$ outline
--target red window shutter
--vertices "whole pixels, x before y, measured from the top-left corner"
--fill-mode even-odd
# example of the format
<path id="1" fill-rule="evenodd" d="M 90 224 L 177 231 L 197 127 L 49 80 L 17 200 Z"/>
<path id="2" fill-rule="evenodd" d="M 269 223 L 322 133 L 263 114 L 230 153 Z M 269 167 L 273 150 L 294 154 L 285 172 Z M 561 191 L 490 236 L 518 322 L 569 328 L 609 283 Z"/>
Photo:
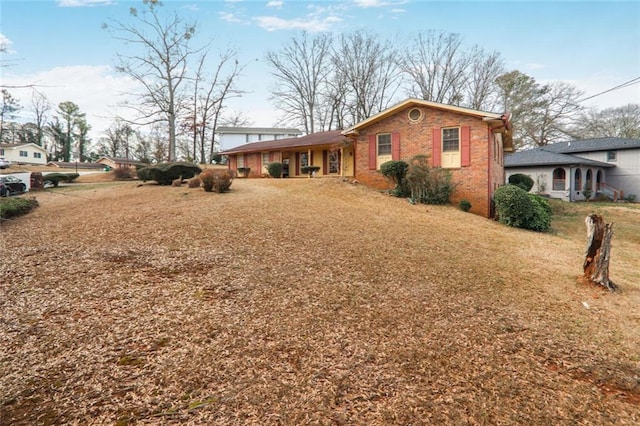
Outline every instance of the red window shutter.
<path id="1" fill-rule="evenodd" d="M 274 162 L 275 160 L 275 154 L 277 153 L 273 152 L 269 152 L 269 160 L 270 162 Z"/>
<path id="2" fill-rule="evenodd" d="M 432 128 L 432 167 L 441 167 L 441 144 L 442 146 L 441 137 L 441 130 L 438 128 Z"/>
<path id="3" fill-rule="evenodd" d="M 326 175 L 328 174 L 328 152 L 327 150 L 323 150 L 323 174 Z"/>
<path id="4" fill-rule="evenodd" d="M 295 175 L 299 175 L 300 173 L 300 154 L 301 153 L 297 152 L 295 154 L 295 162 L 296 166 L 295 171 Z"/>
<path id="5" fill-rule="evenodd" d="M 376 170 L 377 168 L 377 155 L 376 136 L 376 134 L 369 135 L 369 169 L 372 170 Z"/>
<path id="6" fill-rule="evenodd" d="M 262 174 L 262 157 L 261 153 L 257 153 L 253 155 L 256 155 L 257 159 L 257 167 L 256 174 L 257 172 L 259 176 L 260 175 Z"/>
<path id="7" fill-rule="evenodd" d="M 400 160 L 400 134 L 398 133 L 393 133 L 392 136 L 392 160 Z"/>
<path id="8" fill-rule="evenodd" d="M 462 126 L 461 129 L 461 167 L 470 166 L 471 162 L 471 153 L 470 144 L 471 130 L 469 126 Z"/>

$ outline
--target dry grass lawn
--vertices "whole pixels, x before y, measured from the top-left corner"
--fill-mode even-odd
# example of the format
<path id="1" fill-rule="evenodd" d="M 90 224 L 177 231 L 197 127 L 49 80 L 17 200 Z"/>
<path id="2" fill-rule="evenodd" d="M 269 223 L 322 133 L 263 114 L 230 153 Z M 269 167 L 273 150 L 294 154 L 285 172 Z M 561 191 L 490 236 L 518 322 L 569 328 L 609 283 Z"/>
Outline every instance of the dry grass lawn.
<path id="1" fill-rule="evenodd" d="M 456 424 L 640 424 L 640 209 L 615 206 L 597 207 L 607 220 L 616 222 L 610 276 L 623 290 L 616 294 L 578 283 L 586 240 L 583 218 L 595 205 L 555 205 L 564 212 L 549 235 L 513 229 L 450 207 L 416 206 L 359 186 L 326 179 L 235 180 L 228 194 L 129 182 L 74 185 L 34 194 L 41 205 L 31 214 L 3 224 L 0 230 L 0 425 L 65 424 L 287 424 Z"/>

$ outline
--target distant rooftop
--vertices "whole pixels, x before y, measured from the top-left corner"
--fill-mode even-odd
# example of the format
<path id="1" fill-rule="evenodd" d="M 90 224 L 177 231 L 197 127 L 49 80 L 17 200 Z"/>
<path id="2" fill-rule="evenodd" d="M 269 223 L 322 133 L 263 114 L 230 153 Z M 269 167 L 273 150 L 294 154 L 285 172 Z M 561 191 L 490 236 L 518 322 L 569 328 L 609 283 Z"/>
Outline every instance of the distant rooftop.
<path id="1" fill-rule="evenodd" d="M 255 127 L 239 127 L 221 126 L 216 129 L 217 133 L 224 134 L 252 134 L 259 135 L 257 134 L 266 135 L 301 135 L 302 133 L 299 129 L 291 128 L 277 128 Z"/>

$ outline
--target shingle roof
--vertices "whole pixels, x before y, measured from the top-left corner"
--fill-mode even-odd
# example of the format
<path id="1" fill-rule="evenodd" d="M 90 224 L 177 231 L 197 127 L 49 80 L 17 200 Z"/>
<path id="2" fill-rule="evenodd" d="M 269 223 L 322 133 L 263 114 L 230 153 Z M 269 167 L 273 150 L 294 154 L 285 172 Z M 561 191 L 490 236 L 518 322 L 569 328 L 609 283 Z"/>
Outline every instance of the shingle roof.
<path id="1" fill-rule="evenodd" d="M 240 127 L 224 126 L 220 126 L 216 129 L 217 133 L 234 134 L 274 134 L 299 135 L 303 133 L 300 130 L 295 128 L 277 128 L 255 127 Z"/>
<path id="2" fill-rule="evenodd" d="M 576 153 L 598 151 L 602 151 L 626 149 L 640 149 L 640 139 L 632 139 L 624 138 L 608 137 L 606 138 L 598 138 L 559 142 L 545 146 L 544 148 L 550 151 L 562 153 Z"/>
<path id="3" fill-rule="evenodd" d="M 342 134 L 340 130 L 335 131 L 321 132 L 296 138 L 291 138 L 258 142 L 251 143 L 238 146 L 219 153 L 225 155 L 233 154 L 276 150 L 285 148 L 308 147 L 312 146 L 336 144 L 341 142 L 346 139 Z"/>
<path id="4" fill-rule="evenodd" d="M 504 162 L 505 168 L 510 167 L 548 166 L 557 165 L 581 165 L 597 167 L 616 167 L 613 164 L 587 159 L 572 155 L 549 151 L 547 146 L 543 148 L 538 148 L 522 151 L 507 155 Z"/>

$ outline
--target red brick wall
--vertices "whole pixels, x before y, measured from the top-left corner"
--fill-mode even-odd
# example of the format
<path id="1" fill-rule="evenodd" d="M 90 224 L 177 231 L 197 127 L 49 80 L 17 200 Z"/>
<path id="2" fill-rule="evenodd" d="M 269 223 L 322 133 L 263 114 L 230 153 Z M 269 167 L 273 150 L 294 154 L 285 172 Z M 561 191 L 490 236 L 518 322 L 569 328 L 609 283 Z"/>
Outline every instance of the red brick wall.
<path id="1" fill-rule="evenodd" d="M 421 154 L 432 155 L 432 128 L 469 126 L 471 130 L 470 152 L 471 166 L 451 169 L 453 179 L 458 185 L 450 201 L 456 206 L 461 199 L 467 199 L 472 205 L 472 212 L 486 217 L 490 216 L 490 199 L 493 193 L 493 186 L 503 184 L 503 168 L 500 152 L 499 161 L 494 161 L 493 148 L 493 138 L 488 125 L 479 118 L 450 111 L 420 107 L 424 113 L 420 122 L 411 122 L 406 114 L 413 107 L 409 106 L 390 117 L 360 130 L 356 143 L 356 179 L 364 184 L 381 189 L 389 189 L 393 186 L 377 170 L 369 170 L 369 159 L 368 154 L 369 134 L 398 132 L 400 136 L 400 159 L 406 161 L 415 155 Z"/>

